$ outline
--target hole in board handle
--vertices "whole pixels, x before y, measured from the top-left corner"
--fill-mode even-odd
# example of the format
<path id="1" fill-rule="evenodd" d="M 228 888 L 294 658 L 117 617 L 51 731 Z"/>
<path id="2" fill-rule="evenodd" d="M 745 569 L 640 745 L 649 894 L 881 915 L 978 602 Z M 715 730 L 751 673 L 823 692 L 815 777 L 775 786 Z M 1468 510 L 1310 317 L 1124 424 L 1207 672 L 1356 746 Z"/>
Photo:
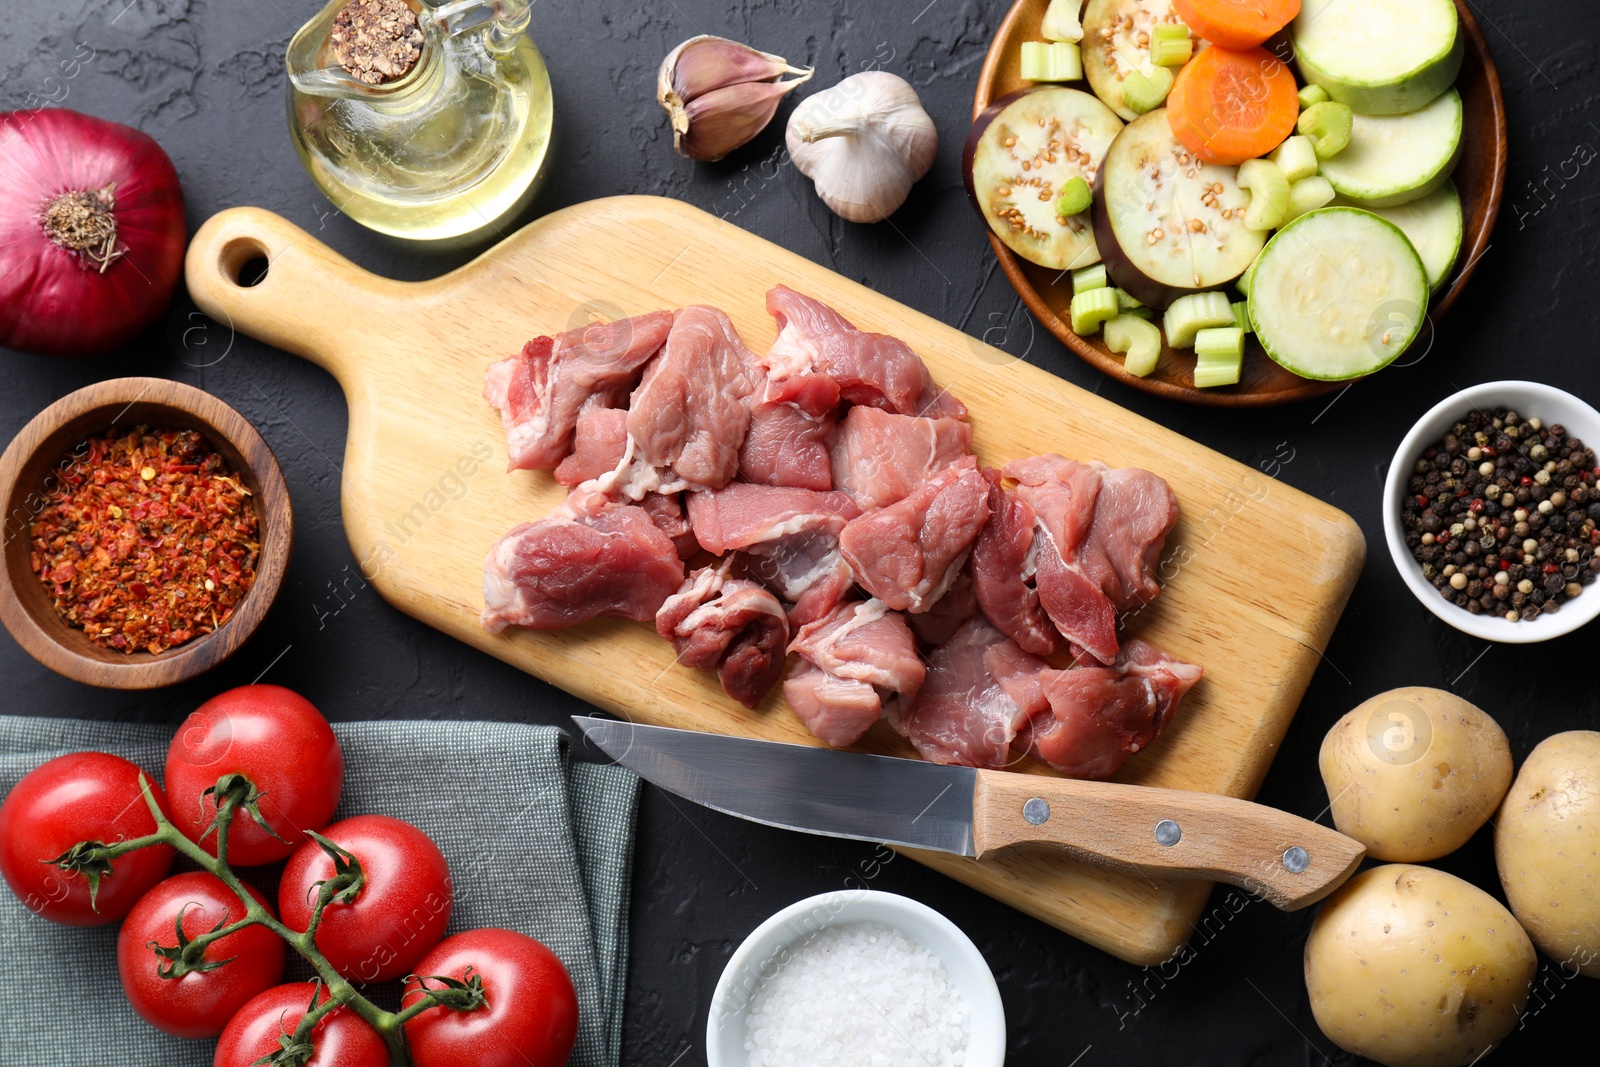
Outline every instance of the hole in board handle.
<path id="1" fill-rule="evenodd" d="M 246 288 L 257 286 L 268 276 L 270 265 L 267 249 L 257 240 L 252 238 L 238 238 L 228 243 L 222 250 L 220 266 L 225 277 L 237 287 Z"/>

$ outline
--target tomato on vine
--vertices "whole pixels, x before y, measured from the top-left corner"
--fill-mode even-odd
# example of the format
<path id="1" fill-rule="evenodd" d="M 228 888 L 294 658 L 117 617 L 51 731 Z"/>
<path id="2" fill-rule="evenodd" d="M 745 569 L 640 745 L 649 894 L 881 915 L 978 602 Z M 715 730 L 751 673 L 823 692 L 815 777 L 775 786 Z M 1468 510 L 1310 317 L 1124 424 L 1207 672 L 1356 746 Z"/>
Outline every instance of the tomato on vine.
<path id="1" fill-rule="evenodd" d="M 178 1037 L 201 1038 L 218 1036 L 235 1013 L 252 998 L 280 981 L 284 967 L 285 945 L 278 935 L 266 927 L 252 924 L 217 938 L 211 937 L 247 916 L 245 905 L 227 884 L 207 871 L 175 874 L 149 891 L 130 911 L 117 938 L 117 964 L 125 994 L 138 1014 L 153 1026 Z M 248 890 L 256 902 L 270 911 L 270 905 L 252 886 Z"/>
<path id="2" fill-rule="evenodd" d="M 323 715 L 309 701 L 290 690 L 274 685 L 250 685 L 228 690 L 199 707 L 180 727 L 168 752 L 165 774 L 174 826 L 215 856 L 217 838 L 213 825 L 224 790 L 235 800 L 239 814 L 232 822 L 228 859 L 232 866 L 255 866 L 283 859 L 300 846 L 306 830 L 319 830 L 331 820 L 342 789 L 343 758 L 336 738 Z"/>
<path id="3" fill-rule="evenodd" d="M 339 1007 L 317 1021 L 309 1036 L 310 1058 L 299 1059 L 307 1050 L 292 1040 L 299 1024 L 312 1005 L 312 983 L 288 983 L 271 988 L 255 996 L 238 1011 L 224 1029 L 215 1052 L 213 1067 L 253 1067 L 276 1055 L 305 1067 L 390 1067 L 390 1056 L 383 1038 L 366 1021 L 346 1007 Z M 328 999 L 327 989 L 316 983 L 317 1005 L 325 1004 Z"/>
<path id="4" fill-rule="evenodd" d="M 0 875 L 30 910 L 50 920 L 69 925 L 90 926 L 112 922 L 127 915 L 143 895 L 169 872 L 174 853 L 171 847 L 157 844 L 110 860 L 93 854 L 95 847 L 129 841 L 154 833 L 158 827 L 139 788 L 140 768 L 125 759 L 105 753 L 82 752 L 51 759 L 22 778 L 0 806 Z M 161 788 L 152 781 L 151 790 L 159 805 L 166 806 Z"/>
<path id="5" fill-rule="evenodd" d="M 383 815 L 361 815 L 330 825 L 317 840 L 305 842 L 287 863 L 279 889 L 279 911 L 284 924 L 299 932 L 308 928 L 322 885 L 329 884 L 348 863 L 321 843 L 326 840 L 355 861 L 360 880 L 330 899 L 316 932 L 315 943 L 333 967 L 345 978 L 362 983 L 398 979 L 412 972 L 418 962 L 444 935 L 453 906 L 452 885 L 445 857 L 429 837 L 411 824 Z"/>
<path id="6" fill-rule="evenodd" d="M 423 988 L 448 999 L 405 1020 L 404 1031 L 415 1067 L 563 1067 L 577 1038 L 578 1003 L 571 979 L 558 957 L 541 942 L 515 931 L 489 928 L 465 932 L 445 939 L 420 961 L 402 999 L 402 1011 L 420 1001 Z"/>

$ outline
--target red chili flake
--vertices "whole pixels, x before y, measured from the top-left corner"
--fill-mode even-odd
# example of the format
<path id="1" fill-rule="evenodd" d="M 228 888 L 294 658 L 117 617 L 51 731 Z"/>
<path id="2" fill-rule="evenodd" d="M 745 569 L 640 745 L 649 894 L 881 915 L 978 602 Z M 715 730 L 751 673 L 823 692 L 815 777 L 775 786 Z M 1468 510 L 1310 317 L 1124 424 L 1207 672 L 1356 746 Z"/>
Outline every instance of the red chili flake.
<path id="1" fill-rule="evenodd" d="M 1469 511 L 1476 513 L 1482 511 L 1484 506 L 1483 500 L 1475 498 L 1468 505 Z"/>
<path id="2" fill-rule="evenodd" d="M 1504 558 L 1498 560 L 1498 569 L 1503 571 L 1508 569 L 1510 563 Z"/>
<path id="3" fill-rule="evenodd" d="M 1543 573 L 1549 574 L 1550 573 L 1555 573 L 1559 568 L 1554 564 L 1547 564 L 1543 567 Z"/>
<path id="4" fill-rule="evenodd" d="M 84 629 L 96 644 L 129 653 L 141 650 L 157 654 L 225 625 L 253 583 L 259 548 L 259 521 L 248 492 L 201 434 L 191 430 L 155 430 L 139 427 L 122 436 L 94 438 L 68 456 L 58 476 L 61 487 L 49 494 L 31 527 L 32 566 L 65 620 Z M 208 550 L 220 541 L 236 547 L 224 582 Z"/>
<path id="5" fill-rule="evenodd" d="M 1428 506 L 1429 500 L 1427 496 L 1423 495 L 1417 495 L 1415 499 L 1419 507 L 1425 508 Z"/>

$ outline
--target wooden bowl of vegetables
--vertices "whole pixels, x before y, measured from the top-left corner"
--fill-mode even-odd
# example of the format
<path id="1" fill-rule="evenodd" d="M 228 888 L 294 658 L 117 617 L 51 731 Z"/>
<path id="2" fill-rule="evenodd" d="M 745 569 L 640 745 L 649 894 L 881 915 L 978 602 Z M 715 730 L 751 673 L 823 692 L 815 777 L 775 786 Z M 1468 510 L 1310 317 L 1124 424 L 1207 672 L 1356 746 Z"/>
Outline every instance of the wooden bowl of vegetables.
<path id="1" fill-rule="evenodd" d="M 0 503 L 4 509 L 4 572 L 0 579 L 0 620 L 23 648 L 51 670 L 88 685 L 124 689 L 151 689 L 194 677 L 230 657 L 258 627 L 278 593 L 292 548 L 292 511 L 282 471 L 264 439 L 238 412 L 209 394 L 182 383 L 152 378 L 121 378 L 85 387 L 52 404 L 22 429 L 0 458 Z"/>
<path id="2" fill-rule="evenodd" d="M 1461 0 L 1380 0 L 1341 9 L 1334 0 L 1268 0 L 1252 5 L 1206 0 L 1017 0 L 994 38 L 979 78 L 964 161 L 968 190 L 1008 279 L 1037 318 L 1086 362 L 1129 385 L 1167 398 L 1220 406 L 1270 406 L 1325 395 L 1429 345 L 1434 322 L 1454 303 L 1488 244 L 1504 189 L 1507 146 L 1504 107 L 1495 66 L 1479 27 Z M 1379 47 L 1349 48 L 1372 30 L 1344 12 L 1393 20 Z"/>

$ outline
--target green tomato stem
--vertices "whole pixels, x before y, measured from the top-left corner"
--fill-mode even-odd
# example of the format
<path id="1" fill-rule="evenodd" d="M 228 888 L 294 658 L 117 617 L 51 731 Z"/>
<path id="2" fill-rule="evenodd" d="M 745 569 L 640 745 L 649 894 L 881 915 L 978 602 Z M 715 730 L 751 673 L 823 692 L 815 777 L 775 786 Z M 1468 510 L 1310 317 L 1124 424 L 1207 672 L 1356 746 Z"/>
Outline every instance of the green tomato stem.
<path id="1" fill-rule="evenodd" d="M 226 884 L 246 908 L 246 917 L 219 933 L 218 937 L 249 925 L 261 925 L 272 931 L 310 963 L 328 989 L 328 1008 L 314 1019 L 311 1026 L 337 1007 L 347 1007 L 374 1028 L 385 1041 L 393 1067 L 412 1067 L 403 1032 L 403 1024 L 423 1008 L 434 1006 L 428 996 L 400 1014 L 385 1011 L 363 996 L 333 968 L 315 944 L 314 933 L 329 894 L 320 892 L 312 923 L 304 933 L 291 930 L 256 899 L 223 859 L 233 813 L 231 801 L 225 800 L 218 811 L 218 856 L 213 856 L 175 828 L 165 816 L 142 774 L 139 785 L 158 828 L 154 834 L 120 844 L 118 856 L 134 850 L 133 846 L 168 845 Z"/>

